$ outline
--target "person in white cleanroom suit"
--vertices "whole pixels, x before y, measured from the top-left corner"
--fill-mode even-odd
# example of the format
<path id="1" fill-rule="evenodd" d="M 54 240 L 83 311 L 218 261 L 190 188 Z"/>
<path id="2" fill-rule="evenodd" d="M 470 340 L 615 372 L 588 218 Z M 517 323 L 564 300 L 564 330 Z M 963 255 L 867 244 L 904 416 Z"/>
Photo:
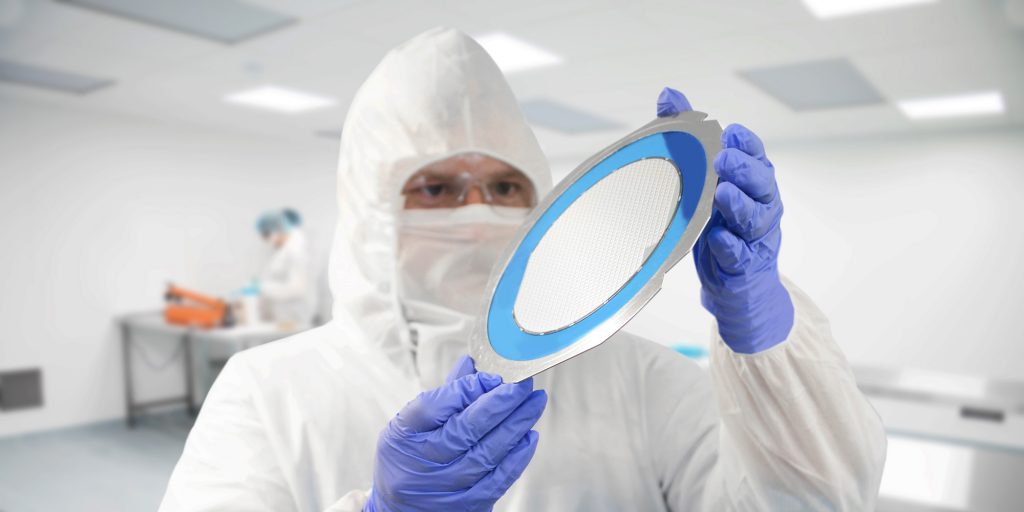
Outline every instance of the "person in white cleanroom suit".
<path id="1" fill-rule="evenodd" d="M 469 432 L 485 398 L 518 392 L 515 384 L 497 384 L 464 359 L 472 318 L 496 253 L 509 239 L 524 213 L 483 201 L 454 209 L 411 209 L 403 188 L 418 171 L 442 161 L 468 167 L 502 162 L 521 171 L 539 197 L 552 188 L 546 161 L 498 67 L 475 41 L 455 30 L 433 29 L 398 47 L 385 57 L 353 99 L 343 132 L 338 171 L 338 222 L 329 275 L 335 296 L 334 320 L 322 327 L 235 355 L 228 363 L 209 394 L 171 478 L 161 511 L 258 511 L 453 510 L 579 511 L 873 510 L 884 461 L 885 434 L 878 416 L 858 390 L 850 369 L 830 333 L 827 320 L 806 295 L 787 282 L 792 324 L 782 342 L 757 353 L 734 352 L 713 327 L 710 373 L 661 345 L 623 333 L 594 349 L 535 377 L 533 387 L 547 391 L 548 403 L 536 424 L 506 456 L 523 466 L 492 479 L 504 466 L 504 460 L 483 461 L 494 472 L 478 474 L 463 490 L 452 485 L 466 474 L 445 473 L 474 458 L 472 449 L 442 465 L 437 478 L 408 468 L 431 463 L 407 450 L 442 451 L 432 436 L 458 421 Z M 458 382 L 470 389 L 469 400 L 435 417 L 452 417 L 432 432 L 411 424 Z M 471 182 L 467 189 L 479 197 L 485 187 Z M 445 375 L 459 361 L 453 381 L 445 384 Z M 464 431 L 457 442 L 478 442 Z M 413 443 L 393 437 L 412 432 Z M 473 493 L 491 478 L 486 494 Z"/>
<path id="2" fill-rule="evenodd" d="M 312 286 L 310 275 L 310 267 L 307 240 L 301 228 L 301 218 L 297 212 L 287 208 L 268 211 L 261 215 L 257 222 L 257 231 L 270 246 L 272 252 L 267 262 L 253 285 L 260 296 L 269 318 L 272 322 L 297 327 L 307 326 L 312 322 L 313 314 Z"/>

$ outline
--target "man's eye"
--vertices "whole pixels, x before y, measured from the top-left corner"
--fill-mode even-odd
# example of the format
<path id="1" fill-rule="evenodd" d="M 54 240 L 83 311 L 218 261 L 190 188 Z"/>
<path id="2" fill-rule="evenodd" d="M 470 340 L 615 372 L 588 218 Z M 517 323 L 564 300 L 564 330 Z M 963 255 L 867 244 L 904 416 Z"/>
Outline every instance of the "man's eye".
<path id="1" fill-rule="evenodd" d="M 504 196 L 509 196 L 519 192 L 520 188 L 519 184 L 513 182 L 505 181 L 495 183 L 494 190 L 497 195 Z"/>
<path id="2" fill-rule="evenodd" d="M 424 194 L 430 197 L 437 197 L 444 193 L 445 189 L 446 188 L 444 184 L 427 184 L 429 185 L 424 185 L 421 189 Z"/>

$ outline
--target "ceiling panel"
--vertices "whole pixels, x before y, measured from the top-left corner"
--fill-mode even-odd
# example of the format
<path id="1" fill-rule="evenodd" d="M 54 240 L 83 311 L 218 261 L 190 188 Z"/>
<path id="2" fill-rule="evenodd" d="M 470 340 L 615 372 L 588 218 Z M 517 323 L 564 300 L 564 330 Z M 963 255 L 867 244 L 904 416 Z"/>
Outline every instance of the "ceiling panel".
<path id="1" fill-rule="evenodd" d="M 65 4 L 54 4 L 53 12 L 56 20 L 68 20 L 57 22 L 66 25 L 47 41 L 65 48 L 79 48 L 91 50 L 103 54 L 109 52 L 136 56 L 149 59 L 169 65 L 209 52 L 220 51 L 226 47 L 222 44 L 159 28 L 135 21 L 99 13 Z"/>
<path id="2" fill-rule="evenodd" d="M 738 70 L 739 75 L 786 105 L 796 111 L 857 107 L 882 103 L 884 99 L 873 85 L 846 58 L 835 58 L 763 68 Z"/>
<path id="3" fill-rule="evenodd" d="M 171 2 L 160 0 L 58 0 L 68 4 L 94 10 L 100 13 L 122 17 L 126 19 L 223 43 L 237 43 L 281 28 L 295 22 L 295 18 L 280 12 L 236 0 L 178 0 Z"/>
<path id="4" fill-rule="evenodd" d="M 58 68 L 73 72 L 115 78 L 119 81 L 130 80 L 163 69 L 164 65 L 161 61 L 135 54 L 118 51 L 101 50 L 93 47 L 64 44 L 56 41 L 50 42 L 19 52 L 15 58 L 21 61 L 31 62 L 37 65 Z"/>
<path id="5" fill-rule="evenodd" d="M 77 27 L 83 27 L 92 22 L 94 15 L 81 10 L 47 1 L 24 1 L 12 4 L 13 11 L 0 27 L 0 54 L 7 56 L 15 56 L 20 52 L 33 49 L 40 45 L 53 40 Z"/>
<path id="6" fill-rule="evenodd" d="M 10 83 L 74 94 L 87 94 L 102 88 L 111 86 L 114 81 L 99 76 L 85 75 L 54 68 L 42 67 L 9 60 L 0 60 L 0 80 Z"/>
<path id="7" fill-rule="evenodd" d="M 326 15 L 362 2 L 371 1 L 373 0 L 245 0 L 248 4 L 261 6 L 271 10 L 286 13 L 299 18 L 312 19 L 322 15 Z"/>
<path id="8" fill-rule="evenodd" d="M 1000 1 L 943 0 L 933 5 L 823 21 L 815 19 L 799 0 L 567 0 L 561 3 L 538 0 L 476 2 L 467 0 L 246 0 L 300 19 L 292 25 L 238 44 L 227 45 L 55 2 L 25 0 L 19 19 L 0 28 L 0 56 L 81 73 L 108 76 L 118 84 L 82 98 L 0 84 L 0 99 L 45 101 L 60 105 L 309 140 L 319 130 L 339 128 L 351 96 L 387 50 L 430 26 L 448 25 L 476 34 L 499 30 L 541 46 L 565 58 L 563 65 L 509 75 L 510 84 L 521 99 L 549 98 L 615 121 L 625 132 L 650 120 L 659 90 L 668 84 L 685 92 L 695 107 L 724 122 L 742 121 L 767 138 L 808 140 L 871 133 L 918 133 L 952 126 L 908 122 L 889 104 L 823 112 L 795 112 L 738 76 L 737 71 L 825 59 L 846 58 L 888 99 L 998 88 L 1005 93 L 1008 111 L 1002 118 L 970 121 L 956 126 L 981 129 L 1024 123 L 1024 30 L 1011 28 Z M 220 100 L 225 93 L 269 83 L 336 97 L 342 103 L 329 110 L 288 117 L 230 107 Z M 537 126 L 543 147 L 558 159 L 598 149 L 614 139 L 614 132 L 568 135 Z"/>

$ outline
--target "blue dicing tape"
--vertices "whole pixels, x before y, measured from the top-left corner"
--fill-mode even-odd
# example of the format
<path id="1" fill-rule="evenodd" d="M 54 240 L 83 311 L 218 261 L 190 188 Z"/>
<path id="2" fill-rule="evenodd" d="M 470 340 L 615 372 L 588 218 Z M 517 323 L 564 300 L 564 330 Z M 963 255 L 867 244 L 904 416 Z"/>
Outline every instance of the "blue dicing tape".
<path id="1" fill-rule="evenodd" d="M 548 356 L 568 347 L 604 322 L 628 303 L 656 273 L 673 251 L 683 234 L 698 204 L 707 172 L 706 154 L 699 140 L 686 132 L 662 132 L 641 138 L 621 148 L 597 164 L 571 184 L 548 208 L 538 219 L 523 239 L 508 263 L 494 291 L 487 319 L 487 335 L 491 346 L 498 355 L 510 360 L 527 361 Z M 629 164 L 642 159 L 659 157 L 671 160 L 681 174 L 682 191 L 680 201 L 664 235 L 647 260 L 619 291 L 600 307 L 572 325 L 556 331 L 542 334 L 534 334 L 522 331 L 513 315 L 513 309 L 529 258 L 548 230 L 573 202 L 600 180 Z"/>

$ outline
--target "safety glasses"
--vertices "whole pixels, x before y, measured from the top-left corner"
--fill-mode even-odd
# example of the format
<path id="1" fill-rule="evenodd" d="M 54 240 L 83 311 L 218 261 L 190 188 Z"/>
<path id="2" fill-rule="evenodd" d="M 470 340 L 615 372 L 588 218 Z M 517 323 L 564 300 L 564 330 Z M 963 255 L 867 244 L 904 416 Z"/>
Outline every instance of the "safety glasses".
<path id="1" fill-rule="evenodd" d="M 408 180 L 402 190 L 406 209 L 441 208 L 455 208 L 469 204 L 485 204 L 504 207 L 533 207 L 536 203 L 536 194 L 531 180 L 518 170 L 509 168 L 496 173 L 463 171 L 459 172 L 441 172 L 430 170 L 421 171 Z"/>

